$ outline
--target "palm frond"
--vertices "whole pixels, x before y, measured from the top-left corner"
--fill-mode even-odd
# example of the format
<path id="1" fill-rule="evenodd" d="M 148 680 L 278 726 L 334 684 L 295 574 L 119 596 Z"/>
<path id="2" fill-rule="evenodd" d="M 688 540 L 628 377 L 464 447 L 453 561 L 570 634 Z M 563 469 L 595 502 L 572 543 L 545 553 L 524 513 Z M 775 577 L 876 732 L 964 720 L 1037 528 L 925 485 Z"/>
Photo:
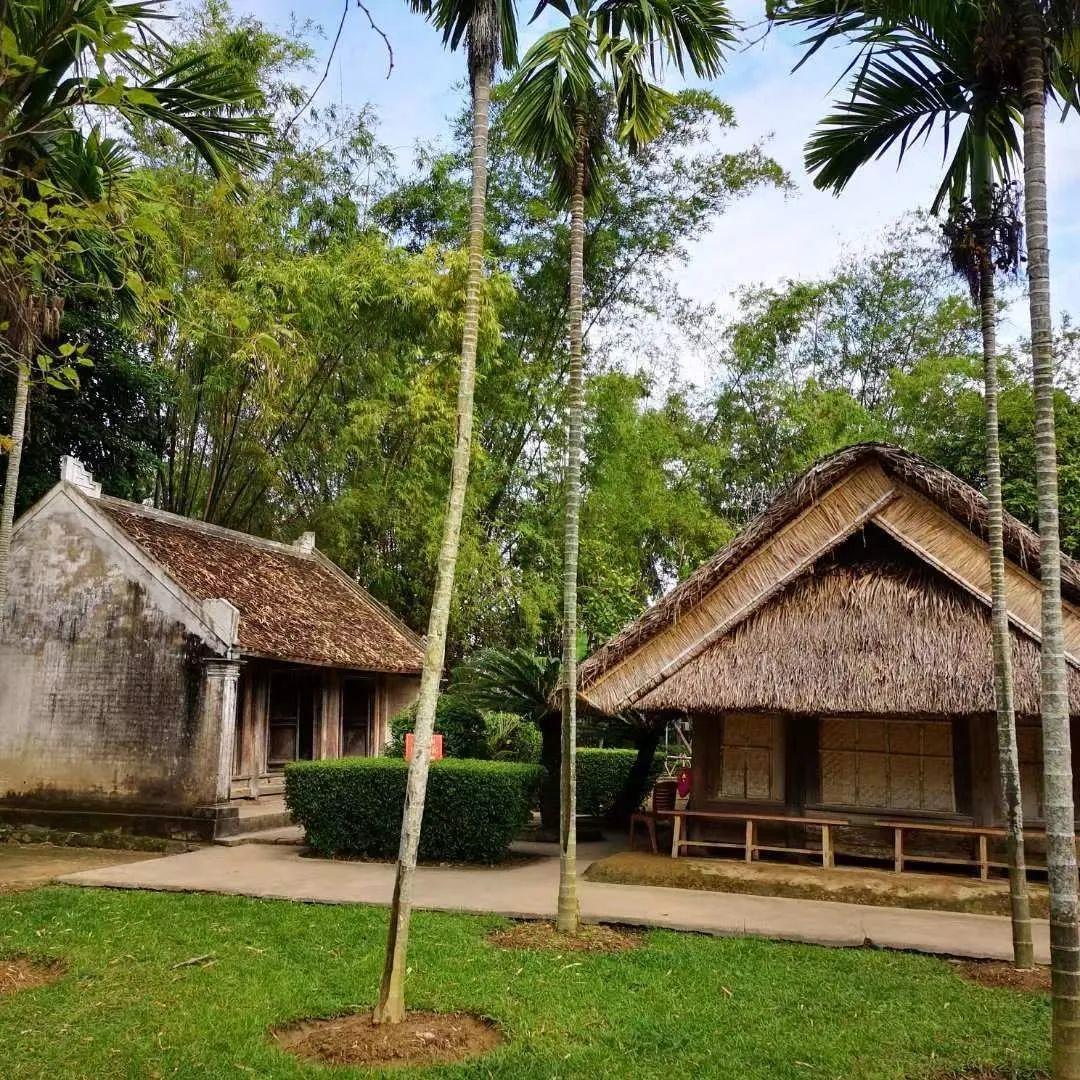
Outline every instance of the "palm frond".
<path id="1" fill-rule="evenodd" d="M 235 165 L 249 170 L 266 162 L 269 152 L 266 138 L 270 129 L 265 118 L 242 111 L 257 89 L 230 66 L 204 55 L 197 55 L 177 62 L 156 75 L 140 64 L 145 77 L 138 89 L 140 94 L 126 96 L 116 108 L 130 118 L 143 118 L 172 127 L 193 145 L 217 176 L 228 175 Z"/>
<path id="2" fill-rule="evenodd" d="M 456 669 L 452 682 L 453 693 L 477 710 L 514 713 L 538 723 L 558 708 L 552 704 L 559 680 L 560 663 L 557 658 L 540 656 L 526 649 L 510 649 L 489 648 L 480 651 Z"/>
<path id="3" fill-rule="evenodd" d="M 928 137 L 936 124 L 942 126 L 947 156 L 951 124 L 969 111 L 964 88 L 946 72 L 932 70 L 918 57 L 895 53 L 887 58 L 876 57 L 858 77 L 858 87 L 851 97 L 834 104 L 834 112 L 825 117 L 807 145 L 806 165 L 815 178 L 815 186 L 840 193 L 861 167 L 896 147 L 901 161 L 911 145 Z"/>
<path id="4" fill-rule="evenodd" d="M 201 55 L 184 58 L 152 28 L 154 23 L 169 18 L 159 0 L 117 4 L 109 0 L 38 0 L 34 3 L 16 3 L 5 6 L 5 26 L 12 32 L 18 54 L 35 58 L 34 70 L 7 76 L 0 94 L 6 101 L 0 140 L 4 156 L 38 157 L 73 127 L 72 109 L 114 110 L 131 119 L 146 119 L 173 127 L 196 148 L 217 175 L 227 175 L 235 167 L 254 168 L 266 160 L 268 124 L 249 110 L 258 90 L 230 66 Z"/>
<path id="5" fill-rule="evenodd" d="M 721 73 L 725 56 L 735 41 L 738 27 L 723 0 L 601 0 L 591 12 L 598 39 L 612 41 L 628 40 L 646 51 L 652 75 L 656 79 L 669 61 L 683 74 L 688 67 L 699 77 L 714 78 Z"/>
<path id="6" fill-rule="evenodd" d="M 529 49 L 511 83 L 506 119 L 508 133 L 517 146 L 536 160 L 551 167 L 568 163 L 573 157 L 575 142 L 574 120 L 576 112 L 583 106 L 602 74 L 593 53 L 589 24 L 581 16 L 574 16 L 566 26 L 557 28 L 545 34 Z"/>

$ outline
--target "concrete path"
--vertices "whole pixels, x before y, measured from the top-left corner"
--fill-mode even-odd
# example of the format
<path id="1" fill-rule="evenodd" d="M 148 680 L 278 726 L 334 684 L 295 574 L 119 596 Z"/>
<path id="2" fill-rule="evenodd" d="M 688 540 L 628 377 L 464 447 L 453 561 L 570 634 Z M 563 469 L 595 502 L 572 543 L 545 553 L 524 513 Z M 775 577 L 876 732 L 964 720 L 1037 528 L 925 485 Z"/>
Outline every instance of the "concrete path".
<path id="1" fill-rule="evenodd" d="M 1011 951 L 1010 921 L 1002 917 L 865 906 L 833 902 L 742 895 L 645 886 L 599 884 L 581 880 L 579 888 L 583 916 L 587 921 L 669 928 L 725 936 L 754 936 L 835 946 L 876 946 L 971 958 L 1010 959 Z M 394 871 L 393 864 L 331 861 L 304 857 L 295 845 L 255 843 L 229 847 L 216 846 L 148 862 L 95 869 L 66 876 L 60 880 L 73 885 L 176 891 L 202 891 L 309 902 L 390 904 Z M 517 918 L 553 918 L 559 861 L 550 856 L 551 845 L 516 845 L 516 851 L 546 853 L 508 868 L 419 868 L 413 893 L 417 907 L 434 910 L 491 913 Z M 1034 926 L 1037 959 L 1049 961 L 1048 923 L 1038 919 Z M 589 844 L 578 847 L 581 868 L 612 850 L 607 845 Z"/>

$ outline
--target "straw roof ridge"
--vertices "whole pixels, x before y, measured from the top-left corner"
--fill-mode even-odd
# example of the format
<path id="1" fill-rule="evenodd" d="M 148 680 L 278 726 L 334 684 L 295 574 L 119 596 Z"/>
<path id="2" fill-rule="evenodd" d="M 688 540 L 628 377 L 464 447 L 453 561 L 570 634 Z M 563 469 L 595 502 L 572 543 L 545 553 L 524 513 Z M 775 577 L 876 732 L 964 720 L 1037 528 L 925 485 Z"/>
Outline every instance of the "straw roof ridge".
<path id="1" fill-rule="evenodd" d="M 778 493 L 777 498 L 732 541 L 596 651 L 580 668 L 579 687 L 586 690 L 611 668 L 664 629 L 677 623 L 683 613 L 693 608 L 764 541 L 848 473 L 867 463 L 877 462 L 888 475 L 894 476 L 942 508 L 955 520 L 985 541 L 988 504 L 984 495 L 951 472 L 910 451 L 889 443 L 867 442 L 846 447 L 820 459 Z M 1037 534 L 1007 512 L 1004 523 L 1004 542 L 1008 558 L 1037 577 L 1039 573 L 1039 539 Z M 1062 555 L 1062 588 L 1067 598 L 1080 601 L 1080 564 Z"/>
<path id="2" fill-rule="evenodd" d="M 877 537 L 874 554 L 851 561 L 852 546 L 840 559 L 820 563 L 639 701 L 636 706 L 646 712 L 676 710 L 706 713 L 748 710 L 884 715 L 942 715 L 991 714 L 994 703 L 990 616 L 984 606 L 931 567 L 900 551 L 887 552 Z M 1037 715 L 1039 695 L 1039 651 L 1036 644 L 1014 629 L 1012 633 L 1016 706 L 1021 715 Z M 1075 715 L 1080 705 L 1080 672 L 1069 668 L 1071 710 Z"/>

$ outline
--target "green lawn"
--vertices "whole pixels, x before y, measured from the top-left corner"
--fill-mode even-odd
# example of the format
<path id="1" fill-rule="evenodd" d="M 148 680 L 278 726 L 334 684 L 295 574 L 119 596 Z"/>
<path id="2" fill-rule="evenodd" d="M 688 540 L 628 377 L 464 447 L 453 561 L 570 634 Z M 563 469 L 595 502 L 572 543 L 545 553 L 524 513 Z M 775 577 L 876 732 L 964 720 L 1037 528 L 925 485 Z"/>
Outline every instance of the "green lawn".
<path id="1" fill-rule="evenodd" d="M 960 980 L 943 961 L 902 954 L 651 933 L 641 951 L 608 955 L 532 953 L 495 950 L 484 939 L 500 919 L 421 913 L 414 918 L 410 1003 L 418 1007 L 471 1010 L 497 1018 L 510 1041 L 493 1055 L 466 1065 L 420 1072 L 423 1076 L 542 1078 L 566 1077 L 867 1078 L 925 1077 L 940 1069 L 994 1063 L 1026 1071 L 1046 1065 L 1050 1007 L 1045 997 L 979 988 Z M 65 960 L 70 973 L 55 985 L 0 1000 L 0 1073 L 5 1078 L 109 1078 L 348 1077 L 374 1074 L 300 1064 L 271 1047 L 266 1030 L 283 1021 L 371 1006 L 380 968 L 386 911 L 380 909 L 54 887 L 0 898 L 0 950 Z M 201 954 L 213 954 L 213 964 L 176 968 L 172 966 Z"/>

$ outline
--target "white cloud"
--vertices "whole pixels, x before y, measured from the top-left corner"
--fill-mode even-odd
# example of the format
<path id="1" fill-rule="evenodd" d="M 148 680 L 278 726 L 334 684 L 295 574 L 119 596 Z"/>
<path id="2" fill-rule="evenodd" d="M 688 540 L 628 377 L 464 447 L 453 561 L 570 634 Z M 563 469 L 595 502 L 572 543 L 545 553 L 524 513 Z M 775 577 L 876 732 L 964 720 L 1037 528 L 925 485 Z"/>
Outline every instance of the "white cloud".
<path id="1" fill-rule="evenodd" d="M 764 190 L 733 204 L 714 229 L 692 245 L 690 264 L 675 271 L 682 287 L 694 299 L 730 305 L 729 295 L 741 285 L 825 274 L 845 249 L 862 249 L 904 213 L 930 202 L 940 179 L 941 137 L 911 152 L 899 171 L 893 155 L 864 169 L 839 198 L 815 190 L 802 165 L 802 147 L 818 120 L 828 112 L 833 83 L 850 59 L 849 49 L 823 49 L 797 73 L 791 70 L 802 55 L 797 34 L 773 31 L 757 44 L 737 50 L 714 90 L 735 107 L 739 128 L 722 145 L 741 148 L 771 133 L 768 150 L 789 172 L 799 191 L 790 197 Z M 378 8 L 376 16 L 392 38 L 396 69 L 387 81 L 384 48 L 360 13 L 353 8 L 322 99 L 356 105 L 371 101 L 380 113 L 380 135 L 398 152 L 404 165 L 414 141 L 448 134 L 447 120 L 462 107 L 463 56 L 447 53 L 435 31 L 399 3 Z M 1080 311 L 1080 120 L 1072 115 L 1064 126 L 1051 123 L 1048 130 L 1054 309 Z M 285 27 L 294 0 L 235 0 L 236 7 Z M 764 32 L 764 0 L 732 0 L 731 7 L 752 40 Z M 316 0 L 300 12 L 334 29 L 341 12 L 337 2 Z M 1021 301 L 1009 311 L 1002 333 L 1009 337 L 1024 336 L 1026 321 Z M 682 370 L 687 377 L 700 378 L 703 366 L 699 358 L 685 357 Z M 526 44 L 540 29 L 536 25 L 523 32 Z"/>
<path id="2" fill-rule="evenodd" d="M 911 150 L 898 170 L 894 153 L 870 165 L 857 176 L 839 197 L 815 190 L 803 164 L 803 145 L 818 121 L 829 111 L 834 82 L 850 59 L 849 50 L 822 50 L 797 72 L 791 72 L 802 53 L 793 35 L 773 33 L 762 43 L 736 55 L 714 89 L 735 108 L 739 127 L 726 141 L 733 149 L 771 132 L 767 150 L 788 170 L 799 191 L 787 198 L 774 191 L 760 191 L 732 205 L 713 230 L 694 243 L 689 264 L 677 272 L 682 287 L 694 298 L 731 310 L 730 292 L 744 284 L 823 275 L 835 264 L 845 248 L 862 249 L 904 213 L 929 204 L 940 182 L 942 145 L 939 133 L 927 144 Z M 1054 309 L 1080 311 L 1080 123 L 1071 115 L 1065 125 L 1052 125 L 1048 132 Z M 1023 301 L 1011 307 L 1002 328 L 1004 336 L 1015 338 L 1027 333 Z M 748 23 L 760 17 L 761 2 L 735 0 L 735 14 Z M 683 359 L 684 373 L 691 378 L 700 377 L 703 365 L 697 357 Z"/>

